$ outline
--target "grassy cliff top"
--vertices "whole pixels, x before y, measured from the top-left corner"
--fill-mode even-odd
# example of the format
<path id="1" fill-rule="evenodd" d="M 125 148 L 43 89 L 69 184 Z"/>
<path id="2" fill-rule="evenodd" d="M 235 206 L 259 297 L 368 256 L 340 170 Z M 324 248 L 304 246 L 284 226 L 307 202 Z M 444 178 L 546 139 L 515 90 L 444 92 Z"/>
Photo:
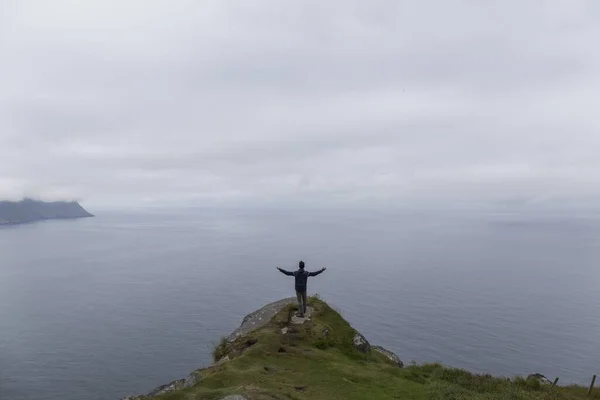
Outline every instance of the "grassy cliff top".
<path id="1" fill-rule="evenodd" d="M 438 364 L 418 365 L 401 368 L 378 351 L 359 352 L 354 343 L 356 332 L 342 316 L 317 297 L 311 297 L 308 304 L 315 309 L 309 321 L 299 325 L 292 324 L 292 317 L 296 308 L 288 304 L 264 326 L 232 342 L 224 338 L 214 351 L 215 366 L 193 372 L 187 388 L 176 390 L 158 396 L 139 396 L 134 399 L 174 400 L 193 399 L 219 400 L 229 395 L 238 394 L 249 400 L 289 399 L 293 400 L 370 399 L 482 399 L 600 399 L 600 390 L 588 397 L 586 388 L 574 386 L 566 387 L 555 387 L 543 384 L 536 380 L 498 378 L 487 375 L 475 375 L 463 370 L 448 368 Z"/>

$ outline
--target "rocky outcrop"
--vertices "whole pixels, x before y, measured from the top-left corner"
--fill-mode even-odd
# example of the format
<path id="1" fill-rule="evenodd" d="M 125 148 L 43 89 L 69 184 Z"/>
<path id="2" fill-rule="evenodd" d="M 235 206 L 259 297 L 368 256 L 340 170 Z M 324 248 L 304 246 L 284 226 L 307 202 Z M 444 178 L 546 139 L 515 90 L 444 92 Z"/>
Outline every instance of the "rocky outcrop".
<path id="1" fill-rule="evenodd" d="M 256 311 L 245 316 L 241 324 L 228 338 L 228 343 L 232 343 L 238 338 L 246 336 L 250 333 L 264 326 L 270 322 L 274 316 L 290 304 L 295 304 L 297 299 L 290 297 L 269 304 Z M 198 376 L 195 372 L 184 379 L 180 379 L 158 387 L 146 395 L 138 396 L 126 396 L 120 400 L 142 400 L 146 398 L 163 394 L 173 391 L 186 388 L 191 386 L 198 382 Z M 230 357 L 226 354 L 214 364 L 218 366 L 230 361 Z M 231 400 L 237 399 L 230 396 L 224 399 Z M 243 397 L 238 397 L 238 399 L 243 399 Z"/>
<path id="2" fill-rule="evenodd" d="M 553 383 L 553 382 L 543 375 L 538 373 L 534 373 L 536 374 L 532 374 L 528 375 L 527 380 L 532 379 L 540 381 L 541 382 L 539 383 L 552 385 Z"/>
<path id="3" fill-rule="evenodd" d="M 353 343 L 355 348 L 361 352 L 366 353 L 367 353 L 371 351 L 371 346 L 369 342 L 367 340 L 361 333 L 357 332 L 356 333 L 353 339 Z"/>
<path id="4" fill-rule="evenodd" d="M 394 353 L 380 346 L 374 345 L 376 346 L 372 346 L 372 350 L 382 353 L 384 355 L 391 361 L 397 365 L 398 365 L 401 369 L 404 365 L 400 358 Z"/>
<path id="5" fill-rule="evenodd" d="M 268 304 L 260 309 L 246 316 L 239 327 L 227 338 L 227 346 L 237 343 L 236 340 L 247 336 L 252 332 L 265 326 L 281 311 L 287 306 L 296 303 L 296 299 L 291 297 Z M 174 391 L 190 387 L 200 381 L 202 375 L 201 370 L 194 372 L 184 379 L 176 380 L 165 385 L 160 386 L 144 396 L 127 396 L 121 400 L 142 400 Z M 404 364 L 396 354 L 380 346 L 372 346 L 364 336 L 356 330 L 353 339 L 353 344 L 357 350 L 363 353 L 368 353 L 372 351 L 377 351 L 383 354 L 392 362 L 402 368 Z M 310 321 L 314 310 L 312 307 L 307 307 L 307 311 L 304 317 L 292 316 L 289 321 L 290 326 L 281 327 L 281 334 L 286 335 L 295 329 L 293 325 L 303 324 Z M 218 368 L 224 364 L 236 358 L 236 356 L 223 355 L 213 366 L 208 368 Z M 246 400 L 242 395 L 230 395 L 220 400 Z M 248 338 L 242 345 L 248 348 L 256 343 L 256 339 Z M 320 335 L 323 338 L 327 338 L 330 333 L 329 327 L 324 327 Z M 285 352 L 285 349 L 280 348 L 279 352 Z"/>
<path id="6" fill-rule="evenodd" d="M 8 201 L 0 201 L 0 225 L 14 224 L 18 224 L 50 219 L 70 219 L 75 218 L 94 217 L 88 212 L 77 202 L 46 202 L 30 199 L 24 199 L 18 202 Z"/>
<path id="7" fill-rule="evenodd" d="M 245 336 L 251 332 L 256 330 L 264 326 L 270 322 L 272 318 L 287 306 L 287 305 L 296 303 L 297 299 L 291 297 L 268 304 L 260 309 L 246 316 L 239 327 L 228 336 L 228 342 L 233 342 L 240 337 Z"/>
<path id="8" fill-rule="evenodd" d="M 146 395 L 138 396 L 134 396 L 132 395 L 122 398 L 122 400 L 142 400 L 148 397 L 158 396 L 164 394 L 177 390 L 184 389 L 192 386 L 198 382 L 198 375 L 193 372 L 187 378 L 183 379 L 176 380 L 164 385 L 159 386 L 152 391 Z"/>

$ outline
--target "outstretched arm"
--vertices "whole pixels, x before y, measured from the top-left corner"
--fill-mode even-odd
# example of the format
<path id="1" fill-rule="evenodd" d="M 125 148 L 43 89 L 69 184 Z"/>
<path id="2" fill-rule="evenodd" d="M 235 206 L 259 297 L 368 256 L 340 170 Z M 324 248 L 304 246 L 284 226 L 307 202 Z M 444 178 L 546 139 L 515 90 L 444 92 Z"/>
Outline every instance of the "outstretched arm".
<path id="1" fill-rule="evenodd" d="M 293 272 L 287 271 L 281 268 L 277 267 L 276 266 L 277 270 L 278 270 L 282 273 L 289 276 L 293 276 L 294 274 Z"/>
<path id="2" fill-rule="evenodd" d="M 321 270 L 313 272 L 309 272 L 309 276 L 316 276 L 320 274 L 326 270 L 326 267 L 323 267 Z"/>

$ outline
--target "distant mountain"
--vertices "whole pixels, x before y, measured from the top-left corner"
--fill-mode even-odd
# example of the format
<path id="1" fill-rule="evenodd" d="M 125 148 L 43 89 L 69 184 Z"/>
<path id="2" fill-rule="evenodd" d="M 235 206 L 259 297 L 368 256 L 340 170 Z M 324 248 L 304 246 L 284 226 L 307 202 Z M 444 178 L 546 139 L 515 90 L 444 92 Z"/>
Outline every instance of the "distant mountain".
<path id="1" fill-rule="evenodd" d="M 0 201 L 0 225 L 5 224 L 17 224 L 49 219 L 65 219 L 89 217 L 93 217 L 93 215 L 85 210 L 79 203 L 74 201 L 70 202 L 59 201 L 57 202 L 45 202 L 26 198 L 18 202 L 10 201 Z"/>

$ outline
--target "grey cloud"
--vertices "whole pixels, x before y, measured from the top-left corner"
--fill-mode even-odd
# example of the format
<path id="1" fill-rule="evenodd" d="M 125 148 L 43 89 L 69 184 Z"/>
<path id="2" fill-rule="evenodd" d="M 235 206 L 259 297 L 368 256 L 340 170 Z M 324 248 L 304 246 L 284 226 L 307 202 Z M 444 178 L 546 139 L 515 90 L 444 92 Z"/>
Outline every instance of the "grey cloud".
<path id="1" fill-rule="evenodd" d="M 142 202 L 291 201 L 301 195 L 316 204 L 354 202 L 494 202 L 510 199 L 592 199 L 598 196 L 600 135 L 596 107 L 600 85 L 600 55 L 594 50 L 599 39 L 600 8 L 595 1 L 547 1 L 543 5 L 513 1 L 506 2 L 308 1 L 281 2 L 266 0 L 247 2 L 209 1 L 52 1 L 0 1 L 0 197 L 33 196 L 82 198 L 96 204 L 137 204 Z"/>

